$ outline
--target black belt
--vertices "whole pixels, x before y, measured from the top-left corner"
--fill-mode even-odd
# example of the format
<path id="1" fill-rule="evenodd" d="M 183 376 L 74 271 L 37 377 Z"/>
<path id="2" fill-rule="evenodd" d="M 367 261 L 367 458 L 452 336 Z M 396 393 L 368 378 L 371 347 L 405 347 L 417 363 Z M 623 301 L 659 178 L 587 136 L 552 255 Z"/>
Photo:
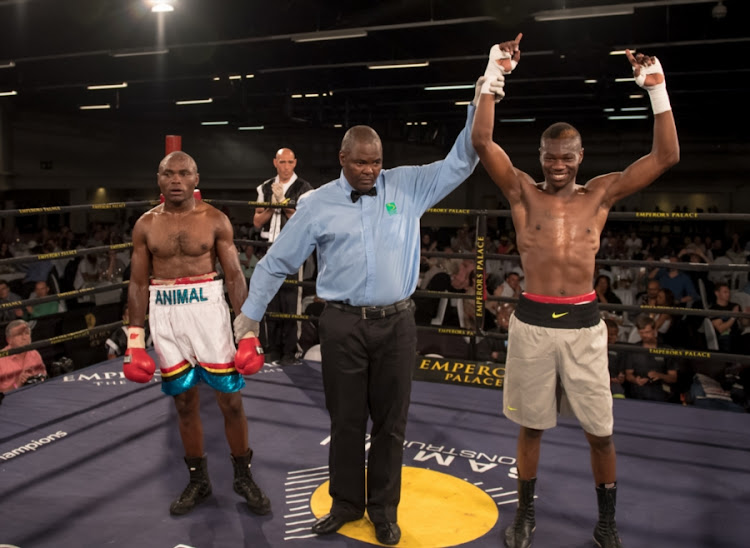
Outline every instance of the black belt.
<path id="1" fill-rule="evenodd" d="M 397 313 L 406 310 L 412 309 L 414 305 L 412 299 L 405 299 L 389 305 L 383 306 L 354 306 L 338 301 L 327 301 L 325 306 L 330 306 L 346 312 L 358 315 L 363 319 L 380 319 Z"/>

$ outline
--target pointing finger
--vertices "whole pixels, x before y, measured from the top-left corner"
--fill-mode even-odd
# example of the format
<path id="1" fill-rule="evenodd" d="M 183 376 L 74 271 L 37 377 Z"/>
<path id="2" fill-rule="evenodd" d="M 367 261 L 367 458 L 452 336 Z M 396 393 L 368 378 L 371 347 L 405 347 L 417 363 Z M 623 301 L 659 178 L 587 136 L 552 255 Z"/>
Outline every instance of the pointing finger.
<path id="1" fill-rule="evenodd" d="M 626 49 L 625 51 L 627 59 L 633 67 L 636 67 L 638 64 L 635 58 L 629 49 Z"/>

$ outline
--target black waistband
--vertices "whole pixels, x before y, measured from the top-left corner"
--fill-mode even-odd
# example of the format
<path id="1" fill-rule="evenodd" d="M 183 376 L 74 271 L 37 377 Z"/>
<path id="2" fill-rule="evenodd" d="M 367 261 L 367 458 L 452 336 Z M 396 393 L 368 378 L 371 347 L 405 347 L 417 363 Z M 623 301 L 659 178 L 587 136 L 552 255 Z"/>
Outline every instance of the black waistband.
<path id="1" fill-rule="evenodd" d="M 575 329 L 596 326 L 601 320 L 597 301 L 580 304 L 562 304 L 542 303 L 530 300 L 521 294 L 515 313 L 517 319 L 529 324 L 544 327 L 567 329 Z"/>
<path id="2" fill-rule="evenodd" d="M 412 309 L 414 305 L 412 299 L 405 299 L 389 305 L 381 306 L 354 306 L 338 301 L 327 301 L 325 305 L 350 313 L 355 314 L 364 319 L 378 319 L 386 317 L 405 310 Z"/>

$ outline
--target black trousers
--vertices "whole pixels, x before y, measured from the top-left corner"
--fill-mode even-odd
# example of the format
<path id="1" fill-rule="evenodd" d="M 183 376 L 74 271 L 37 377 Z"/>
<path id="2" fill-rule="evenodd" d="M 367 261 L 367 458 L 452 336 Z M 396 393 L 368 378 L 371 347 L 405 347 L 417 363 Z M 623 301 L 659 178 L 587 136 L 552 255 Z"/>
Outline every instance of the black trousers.
<path id="1" fill-rule="evenodd" d="M 363 319 L 356 314 L 327 306 L 320 317 L 319 325 L 323 381 L 327 407 L 331 420 L 331 440 L 329 453 L 330 493 L 333 500 L 331 513 L 345 519 L 358 519 L 366 509 L 372 522 L 396 521 L 400 497 L 403 447 L 411 389 L 412 371 L 416 353 L 416 330 L 413 307 L 380 319 Z M 368 414 L 373 421 L 367 470 L 365 475 L 365 442 Z"/>
<path id="2" fill-rule="evenodd" d="M 265 320 L 266 326 L 266 341 L 261 341 L 268 353 L 277 352 L 283 355 L 295 355 L 297 348 L 297 320 L 281 320 L 268 318 Z M 291 314 L 297 314 L 297 286 L 282 286 L 266 308 L 268 312 Z"/>

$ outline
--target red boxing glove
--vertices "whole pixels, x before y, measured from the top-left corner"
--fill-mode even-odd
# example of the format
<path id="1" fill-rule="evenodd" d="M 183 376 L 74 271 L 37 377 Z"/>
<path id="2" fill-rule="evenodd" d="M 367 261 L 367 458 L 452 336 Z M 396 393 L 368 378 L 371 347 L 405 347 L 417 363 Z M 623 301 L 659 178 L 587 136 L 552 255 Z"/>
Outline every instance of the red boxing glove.
<path id="1" fill-rule="evenodd" d="M 155 362 L 148 354 L 145 349 L 145 331 L 143 327 L 128 327 L 128 347 L 125 353 L 123 369 L 126 378 L 134 382 L 143 383 L 149 382 L 153 378 L 155 370 Z"/>
<path id="2" fill-rule="evenodd" d="M 264 352 L 259 340 L 252 331 L 248 331 L 245 335 L 239 342 L 237 351 L 234 359 L 235 367 L 240 374 L 245 375 L 251 375 L 257 373 L 263 366 L 265 361 Z"/>

